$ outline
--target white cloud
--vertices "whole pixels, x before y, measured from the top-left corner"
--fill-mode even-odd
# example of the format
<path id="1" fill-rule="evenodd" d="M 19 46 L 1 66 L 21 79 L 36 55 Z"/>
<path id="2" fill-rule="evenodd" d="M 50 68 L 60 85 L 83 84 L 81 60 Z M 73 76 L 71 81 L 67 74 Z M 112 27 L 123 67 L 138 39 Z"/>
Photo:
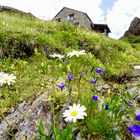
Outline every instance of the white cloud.
<path id="1" fill-rule="evenodd" d="M 117 0 L 114 4 L 114 5 L 110 11 L 109 10 L 107 15 L 108 23 L 108 24 L 112 32 L 113 33 L 109 35 L 113 38 L 120 38 L 129 27 L 131 22 L 135 16 L 140 17 L 140 0 Z"/>

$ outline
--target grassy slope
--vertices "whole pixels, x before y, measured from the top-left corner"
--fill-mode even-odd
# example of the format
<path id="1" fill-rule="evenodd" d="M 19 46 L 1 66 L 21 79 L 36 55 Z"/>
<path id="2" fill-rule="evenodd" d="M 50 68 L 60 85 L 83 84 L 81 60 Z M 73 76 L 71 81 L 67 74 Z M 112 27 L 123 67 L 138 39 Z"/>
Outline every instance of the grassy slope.
<path id="1" fill-rule="evenodd" d="M 26 99 L 36 93 L 45 91 L 49 86 L 49 82 L 50 76 L 55 77 L 63 75 L 56 71 L 58 69 L 54 64 L 58 65 L 58 62 L 54 62 L 54 60 L 49 59 L 44 55 L 37 52 L 33 57 L 35 47 L 39 50 L 47 50 L 50 54 L 54 52 L 65 54 L 73 49 L 80 50 L 84 49 L 87 52 L 92 52 L 87 59 L 83 59 L 82 62 L 86 67 L 88 61 L 87 69 L 94 65 L 94 66 L 98 67 L 102 66 L 105 72 L 104 78 L 107 79 L 114 77 L 119 77 L 131 74 L 131 66 L 136 64 L 140 64 L 140 57 L 137 51 L 138 48 L 134 48 L 128 43 L 111 39 L 99 34 L 94 33 L 84 29 L 81 29 L 67 23 L 57 23 L 47 22 L 36 19 L 15 13 L 7 13 L 3 12 L 0 16 L 0 34 L 0 39 L 1 55 L 6 56 L 1 59 L 0 71 L 4 71 L 8 73 L 14 73 L 17 77 L 17 83 L 14 87 L 10 87 L 12 91 L 10 98 L 0 100 L 3 107 L 3 111 L 7 110 L 11 106 L 24 99 Z M 7 90 L 2 91 L 4 96 L 8 96 Z M 49 70 L 51 66 L 54 71 Z M 60 71 L 63 72 L 63 70 Z"/>
<path id="2" fill-rule="evenodd" d="M 31 54 L 35 47 L 42 48 L 50 48 L 50 51 L 57 51 L 62 54 L 71 48 L 78 49 L 84 49 L 93 53 L 97 59 L 99 59 L 101 63 L 102 63 L 111 69 L 114 68 L 114 72 L 113 70 L 112 73 L 117 74 L 123 73 L 125 68 L 128 70 L 129 66 L 139 63 L 138 56 L 135 55 L 137 51 L 138 50 L 131 48 L 130 44 L 115 40 L 110 39 L 98 34 L 84 30 L 85 29 L 80 29 L 68 24 L 59 24 L 48 22 L 38 20 L 25 16 L 19 17 L 19 15 L 17 14 L 11 16 L 11 14 L 3 13 L 0 18 L 0 24 L 2 28 L 0 30 L 1 47 L 5 48 L 3 49 L 6 55 L 11 56 L 16 56 L 23 57 L 30 54 L 26 49 L 31 51 Z M 20 53 L 19 50 L 23 50 Z M 17 51 L 20 54 L 16 54 Z M 8 51 L 10 52 L 5 52 Z"/>
<path id="3" fill-rule="evenodd" d="M 137 50 L 139 50 L 137 52 L 139 56 L 140 54 L 140 36 L 130 35 L 127 37 L 122 38 L 122 41 L 131 43 L 131 46 Z"/>

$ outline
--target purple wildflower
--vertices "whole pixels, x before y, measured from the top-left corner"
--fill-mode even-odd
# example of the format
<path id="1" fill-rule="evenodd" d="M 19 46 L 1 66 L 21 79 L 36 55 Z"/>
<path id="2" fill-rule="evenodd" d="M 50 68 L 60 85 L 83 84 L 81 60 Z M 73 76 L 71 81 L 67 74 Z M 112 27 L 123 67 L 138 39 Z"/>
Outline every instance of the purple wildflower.
<path id="1" fill-rule="evenodd" d="M 84 77 L 82 76 L 86 75 L 86 72 L 82 72 L 81 76 Z"/>
<path id="2" fill-rule="evenodd" d="M 96 80 L 92 79 L 90 81 L 91 84 L 96 84 Z"/>
<path id="3" fill-rule="evenodd" d="M 62 91 L 65 86 L 65 84 L 63 83 L 61 84 L 58 85 L 58 86 L 61 90 Z"/>
<path id="4" fill-rule="evenodd" d="M 137 95 L 134 95 L 132 99 L 135 100 L 139 95 L 140 94 L 135 94 Z"/>
<path id="5" fill-rule="evenodd" d="M 125 109 L 123 105 L 121 111 L 122 112 L 124 112 L 124 108 Z"/>
<path id="6" fill-rule="evenodd" d="M 126 100 L 126 104 L 130 107 L 131 107 L 132 103 L 130 100 Z"/>
<path id="7" fill-rule="evenodd" d="M 92 98 L 93 101 L 98 101 L 98 96 L 94 95 Z"/>
<path id="8" fill-rule="evenodd" d="M 109 107 L 108 102 L 105 107 L 105 110 L 109 110 Z"/>
<path id="9" fill-rule="evenodd" d="M 68 77 L 69 80 L 71 80 L 75 77 L 74 76 L 73 74 L 69 74 Z"/>
<path id="10" fill-rule="evenodd" d="M 134 125 L 129 127 L 128 130 L 136 137 L 140 136 L 140 126 L 136 124 Z"/>
<path id="11" fill-rule="evenodd" d="M 49 56 L 49 51 L 47 47 L 45 52 L 46 56 Z"/>
<path id="12" fill-rule="evenodd" d="M 140 114 L 137 114 L 135 118 L 136 120 L 140 121 Z"/>
<path id="13" fill-rule="evenodd" d="M 103 69 L 101 68 L 97 68 L 96 71 L 96 73 L 101 74 L 103 74 Z"/>
<path id="14" fill-rule="evenodd" d="M 67 63 L 65 64 L 70 65 L 70 62 L 68 61 L 65 62 Z"/>
<path id="15" fill-rule="evenodd" d="M 88 71 L 86 70 L 85 72 L 83 71 L 80 76 L 79 81 L 83 78 L 82 77 L 86 75 Z"/>

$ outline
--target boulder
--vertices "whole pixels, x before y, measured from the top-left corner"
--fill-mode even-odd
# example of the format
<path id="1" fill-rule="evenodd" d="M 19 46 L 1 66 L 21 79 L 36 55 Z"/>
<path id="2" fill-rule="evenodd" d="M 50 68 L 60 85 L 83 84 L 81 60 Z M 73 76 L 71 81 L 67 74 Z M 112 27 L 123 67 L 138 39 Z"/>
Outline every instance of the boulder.
<path id="1" fill-rule="evenodd" d="M 125 32 L 123 37 L 126 37 L 132 34 L 132 35 L 139 36 L 140 36 L 140 18 L 136 17 L 132 20 L 132 21 L 128 30 Z"/>
<path id="2" fill-rule="evenodd" d="M 10 114 L 7 116 L 6 117 L 7 123 L 4 119 L 2 120 L 1 118 L 0 127 L 0 140 L 12 140 L 12 139 L 9 134 L 10 132 L 7 122 L 10 124 L 13 130 L 14 135 L 16 140 L 26 140 L 24 139 L 30 140 L 37 136 L 39 134 L 39 130 L 37 126 L 38 124 L 39 126 L 40 121 L 44 121 L 46 127 L 45 130 L 49 135 L 51 130 L 51 125 L 53 122 L 53 113 L 51 110 L 51 108 L 53 104 L 50 102 L 46 102 L 46 98 L 47 99 L 49 95 L 48 92 L 45 92 L 38 96 L 38 98 L 32 101 L 24 101 L 18 105 L 18 108 L 12 109 L 11 114 Z M 63 121 L 61 115 L 61 118 L 59 124 L 62 126 Z M 32 120 L 34 121 L 31 121 Z"/>

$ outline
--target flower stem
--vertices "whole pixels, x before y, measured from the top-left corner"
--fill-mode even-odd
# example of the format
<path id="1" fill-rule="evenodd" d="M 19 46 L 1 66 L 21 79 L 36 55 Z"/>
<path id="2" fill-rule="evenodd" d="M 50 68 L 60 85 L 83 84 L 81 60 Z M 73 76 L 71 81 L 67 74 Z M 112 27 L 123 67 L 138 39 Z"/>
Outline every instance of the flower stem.
<path id="1" fill-rule="evenodd" d="M 15 135 L 13 132 L 13 128 L 12 127 L 2 112 L 1 113 L 2 117 L 7 124 L 10 129 L 11 134 L 10 132 L 9 135 L 12 136 L 13 139 L 14 137 L 14 140 L 16 140 Z"/>
<path id="2" fill-rule="evenodd" d="M 17 108 L 17 109 L 23 116 L 27 118 L 32 122 L 33 122 L 35 126 L 40 127 L 35 123 L 37 122 L 33 121 L 33 118 L 22 112 Z"/>

